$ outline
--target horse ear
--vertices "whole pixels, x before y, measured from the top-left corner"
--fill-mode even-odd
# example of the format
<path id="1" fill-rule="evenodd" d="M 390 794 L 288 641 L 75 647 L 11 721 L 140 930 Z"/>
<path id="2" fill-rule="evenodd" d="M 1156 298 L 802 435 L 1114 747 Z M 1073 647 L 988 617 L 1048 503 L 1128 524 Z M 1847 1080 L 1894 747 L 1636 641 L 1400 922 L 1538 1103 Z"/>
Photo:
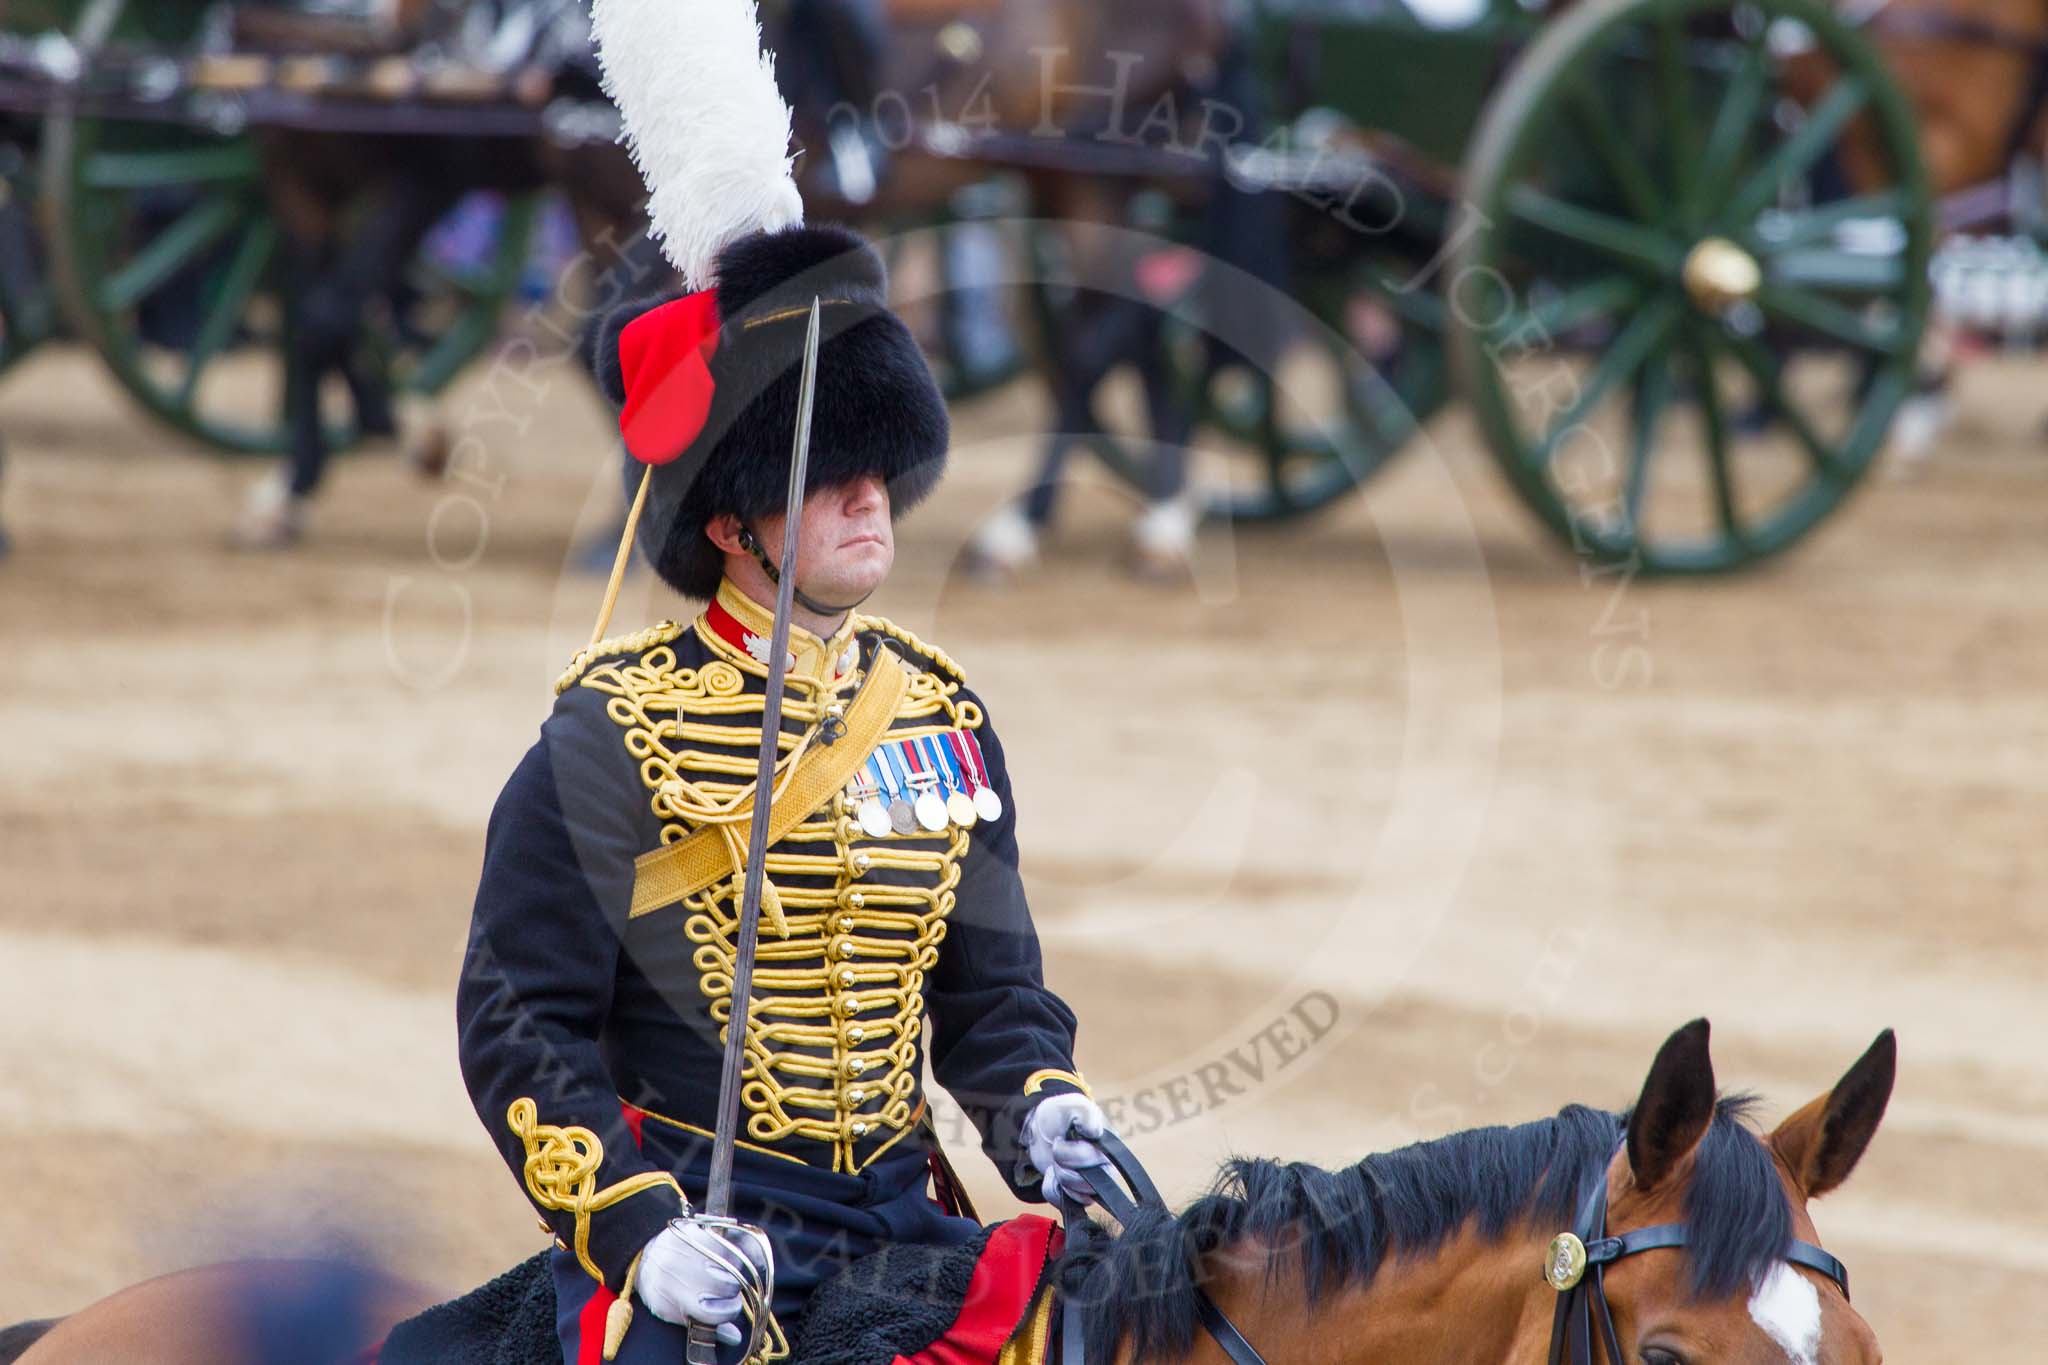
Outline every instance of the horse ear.
<path id="1" fill-rule="evenodd" d="M 1770 1135 L 1769 1145 L 1782 1158 L 1808 1199 L 1820 1196 L 1843 1184 L 1858 1163 L 1885 1113 L 1896 1077 L 1896 1045 L 1893 1030 L 1886 1029 L 1831 1090 L 1786 1118 Z"/>
<path id="2" fill-rule="evenodd" d="M 1667 1039 L 1656 1057 L 1627 1125 L 1627 1157 L 1632 1178 L 1639 1189 L 1652 1190 L 1666 1180 L 1704 1137 L 1715 1115 L 1716 1091 L 1709 1051 L 1709 1023 L 1702 1017 L 1683 1026 Z"/>

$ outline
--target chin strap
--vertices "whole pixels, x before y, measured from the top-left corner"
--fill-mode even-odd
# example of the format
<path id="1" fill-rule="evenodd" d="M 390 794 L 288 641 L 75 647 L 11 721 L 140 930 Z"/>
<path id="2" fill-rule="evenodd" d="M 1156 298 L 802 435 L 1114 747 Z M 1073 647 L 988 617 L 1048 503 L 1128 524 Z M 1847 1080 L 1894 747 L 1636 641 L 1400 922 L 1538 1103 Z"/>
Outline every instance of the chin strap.
<path id="1" fill-rule="evenodd" d="M 863 595 L 850 604 L 840 605 L 821 604 L 807 594 L 799 587 L 792 586 L 793 600 L 809 612 L 826 617 L 848 614 L 857 609 L 871 596 L 871 592 Z M 780 570 L 767 554 L 752 531 L 743 525 L 738 536 L 741 547 L 753 554 L 773 585 L 780 587 Z"/>

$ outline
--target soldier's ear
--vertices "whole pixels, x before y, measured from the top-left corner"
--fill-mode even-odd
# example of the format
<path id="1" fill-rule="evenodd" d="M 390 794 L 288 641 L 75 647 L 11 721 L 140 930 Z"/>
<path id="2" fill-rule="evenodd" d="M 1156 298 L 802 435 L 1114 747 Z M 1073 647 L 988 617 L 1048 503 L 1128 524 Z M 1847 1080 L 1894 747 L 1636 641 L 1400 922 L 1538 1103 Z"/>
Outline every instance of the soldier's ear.
<path id="1" fill-rule="evenodd" d="M 751 552 L 749 543 L 753 538 L 738 516 L 731 513 L 723 513 L 711 518 L 705 525 L 705 535 L 715 547 L 725 554 L 741 554 Z"/>

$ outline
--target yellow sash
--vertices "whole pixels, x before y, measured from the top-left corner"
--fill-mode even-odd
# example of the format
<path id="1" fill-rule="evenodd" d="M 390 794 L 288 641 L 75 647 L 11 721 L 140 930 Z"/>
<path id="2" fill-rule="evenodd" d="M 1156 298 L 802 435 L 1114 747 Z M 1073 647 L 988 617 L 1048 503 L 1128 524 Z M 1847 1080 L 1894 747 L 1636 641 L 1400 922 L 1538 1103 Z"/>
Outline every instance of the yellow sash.
<path id="1" fill-rule="evenodd" d="M 773 803 L 768 821 L 768 846 L 779 843 L 853 777 L 891 724 L 909 682 L 903 668 L 892 650 L 878 649 L 863 686 L 847 709 L 845 734 L 831 745 L 816 745 L 803 757 L 780 798 Z M 740 826 L 736 823 L 700 827 L 683 839 L 637 857 L 630 915 L 635 918 L 678 902 L 739 870 L 745 848 L 734 833 Z M 750 792 L 736 810 L 743 815 L 751 812 L 755 794 Z"/>

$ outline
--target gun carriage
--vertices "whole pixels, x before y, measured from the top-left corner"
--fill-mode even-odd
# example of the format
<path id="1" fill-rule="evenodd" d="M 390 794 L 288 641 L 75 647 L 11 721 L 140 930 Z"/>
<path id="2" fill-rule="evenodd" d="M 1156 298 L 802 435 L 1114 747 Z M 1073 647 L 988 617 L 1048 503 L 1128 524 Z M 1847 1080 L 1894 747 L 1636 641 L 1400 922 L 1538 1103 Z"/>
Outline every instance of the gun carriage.
<path id="1" fill-rule="evenodd" d="M 291 313 L 289 224 L 304 195 L 274 172 L 283 163 L 298 171 L 344 139 L 393 139 L 392 145 L 513 140 L 609 141 L 617 125 L 601 99 L 567 96 L 546 42 L 549 24 L 583 22 L 579 7 L 557 3 L 469 6 L 344 0 L 291 5 L 170 0 L 10 0 L 0 7 L 0 163 L 7 193 L 0 215 L 10 268 L 0 272 L 1 365 L 13 361 L 61 327 L 93 346 L 121 385 L 166 423 L 228 453 L 274 453 L 286 444 Z M 517 192 L 462 204 L 454 216 L 469 236 L 462 251 L 420 249 L 403 279 L 370 309 L 348 369 L 349 386 L 437 394 L 489 341 L 527 261 L 538 196 Z M 348 405 L 327 394 L 328 440 L 344 446 L 357 437 Z M 331 185 L 338 202 L 365 186 Z"/>
<path id="2" fill-rule="evenodd" d="M 1602 0 L 1553 7 L 1484 0 L 1453 16 L 1454 0 L 1262 0 L 1256 19 L 1257 64 L 1272 111 L 1268 135 L 1219 159 L 1232 184 L 1285 200 L 1288 275 L 1275 283 L 1306 307 L 1264 365 L 1206 342 L 1232 320 L 1202 316 L 1198 286 L 1168 301 L 1167 360 L 1204 427 L 1244 457 L 1207 497 L 1208 514 L 1247 522 L 1293 517 L 1322 507 L 1383 469 L 1452 398 L 1461 398 L 1516 495 L 1576 554 L 1649 572 L 1707 573 L 1738 569 L 1791 546 L 1833 512 L 1870 467 L 1912 379 L 1928 307 L 1929 195 L 1913 113 L 1866 36 L 1812 0 Z M 1000 136 L 975 143 L 975 154 L 1088 162 L 1170 186 L 1196 163 L 1168 148 L 1038 144 Z M 1090 441 L 1111 468 L 1137 482 L 1146 477 L 1138 450 L 1104 429 Z M 1062 303 L 1056 268 L 1039 304 L 1054 328 Z M 1841 163 L 1852 133 L 1861 159 L 1854 188 Z"/>

